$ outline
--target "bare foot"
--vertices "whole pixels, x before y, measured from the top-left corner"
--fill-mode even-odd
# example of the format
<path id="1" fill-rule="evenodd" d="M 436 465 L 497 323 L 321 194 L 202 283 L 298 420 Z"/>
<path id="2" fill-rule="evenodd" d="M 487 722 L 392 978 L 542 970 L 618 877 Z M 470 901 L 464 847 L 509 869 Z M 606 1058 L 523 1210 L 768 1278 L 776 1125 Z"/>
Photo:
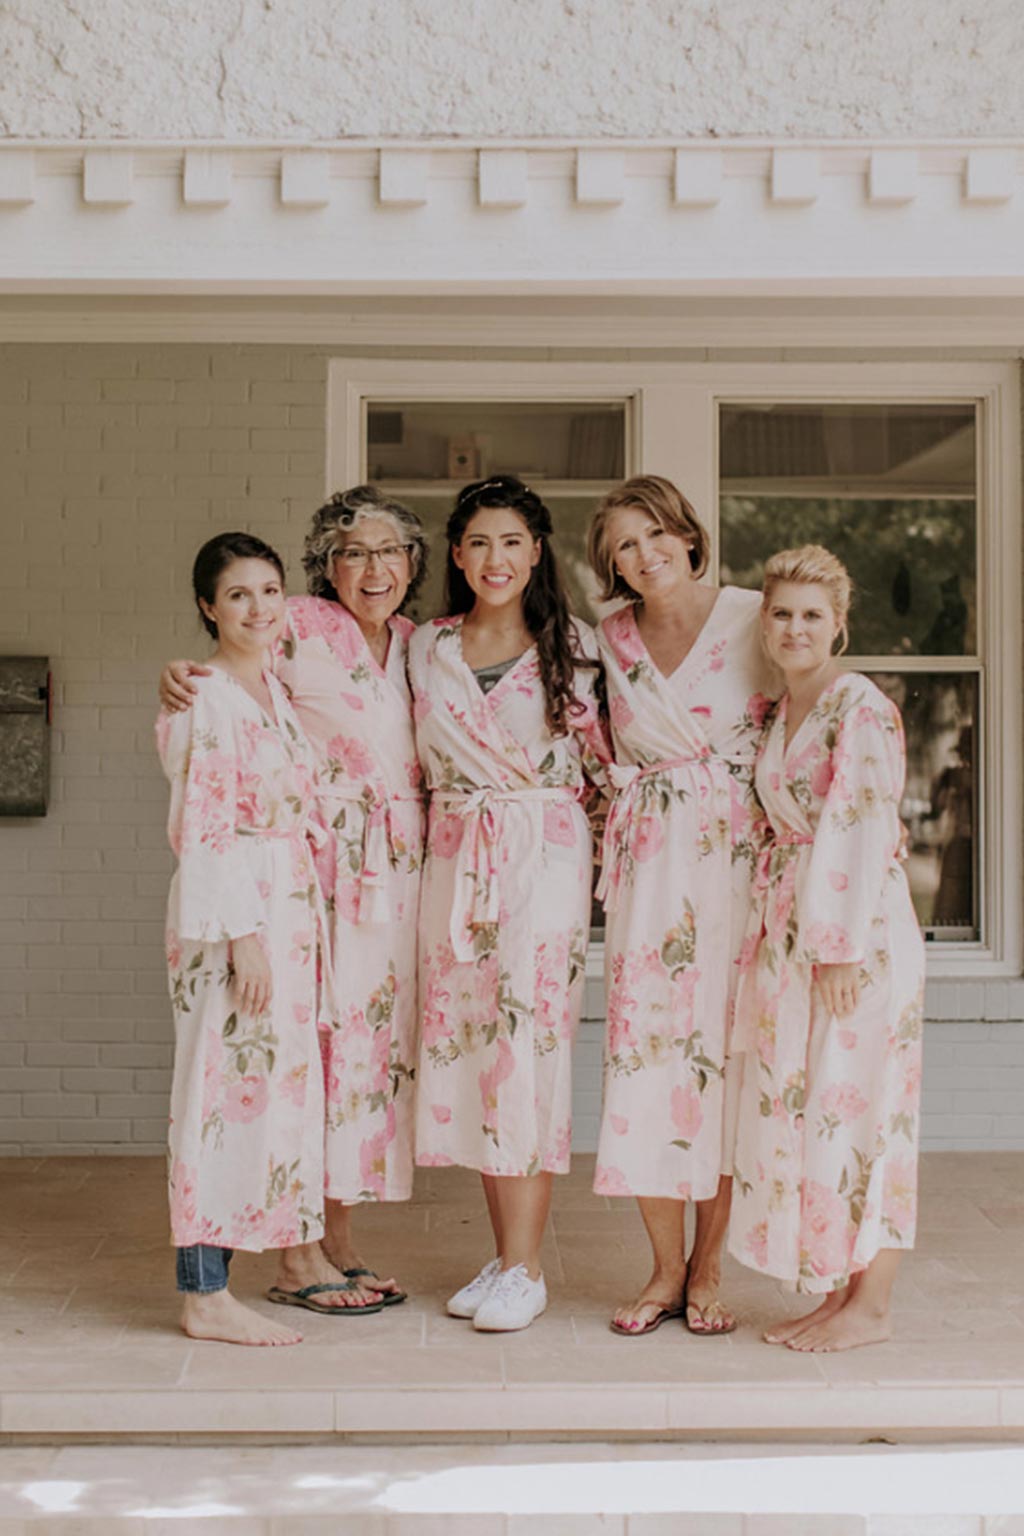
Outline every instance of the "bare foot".
<path id="1" fill-rule="evenodd" d="M 689 1331 L 695 1333 L 722 1333 L 734 1331 L 737 1325 L 736 1317 L 721 1303 L 719 1296 L 720 1273 L 707 1271 L 694 1271 L 686 1289 L 686 1324 Z"/>
<path id="2" fill-rule="evenodd" d="M 293 1345 L 302 1342 L 302 1335 L 293 1329 L 266 1318 L 240 1302 L 226 1290 L 206 1294 L 190 1293 L 185 1295 L 181 1320 L 182 1329 L 188 1337 L 199 1340 L 213 1340 L 251 1346 Z"/>
<path id="3" fill-rule="evenodd" d="M 294 1292 L 313 1285 L 325 1285 L 338 1286 L 337 1290 L 320 1292 L 316 1298 L 319 1305 L 335 1308 L 360 1308 L 380 1300 L 379 1291 L 349 1280 L 328 1259 L 319 1243 L 310 1243 L 297 1248 L 282 1250 L 279 1256 L 278 1272 L 274 1284 L 282 1290 Z"/>
<path id="4" fill-rule="evenodd" d="M 789 1341 L 787 1348 L 801 1352 L 836 1352 L 887 1341 L 891 1338 L 891 1317 L 888 1311 L 880 1312 L 857 1303 L 856 1297 L 851 1297 L 848 1302 L 826 1318 L 808 1328 Z"/>
<path id="5" fill-rule="evenodd" d="M 800 1317 L 787 1319 L 771 1326 L 763 1335 L 764 1341 L 770 1344 L 788 1344 L 807 1330 L 837 1313 L 846 1303 L 848 1298 L 845 1287 L 839 1290 L 830 1292 L 818 1307 Z"/>
<path id="6" fill-rule="evenodd" d="M 686 1277 L 685 1265 L 675 1274 L 669 1275 L 657 1269 L 635 1302 L 618 1308 L 613 1317 L 613 1322 L 619 1328 L 629 1332 L 644 1333 L 662 1310 L 681 1311 Z"/>

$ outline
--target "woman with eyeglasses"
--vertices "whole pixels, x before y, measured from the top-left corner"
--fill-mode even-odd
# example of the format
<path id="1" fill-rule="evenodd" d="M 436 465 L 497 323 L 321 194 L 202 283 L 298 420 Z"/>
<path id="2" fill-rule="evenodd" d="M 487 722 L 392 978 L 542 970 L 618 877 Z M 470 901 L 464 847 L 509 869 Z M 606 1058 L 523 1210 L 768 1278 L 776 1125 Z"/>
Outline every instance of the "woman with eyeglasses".
<path id="1" fill-rule="evenodd" d="M 316 752 L 322 815 L 331 832 L 320 858 L 321 878 L 327 890 L 333 964 L 328 1009 L 333 1025 L 320 1033 L 326 1092 L 326 1231 L 319 1260 L 294 1278 L 292 1304 L 351 1317 L 381 1310 L 405 1298 L 396 1281 L 376 1276 L 359 1255 L 352 1232 L 352 1209 L 361 1202 L 409 1199 L 413 1173 L 413 1087 L 417 1026 L 416 933 L 423 843 L 422 782 L 414 740 L 405 651 L 414 625 L 399 612 L 425 575 L 426 541 L 414 513 L 369 485 L 336 494 L 314 514 L 303 556 L 309 595 L 287 599 L 287 629 L 275 652 L 274 667 Z M 164 670 L 160 697 L 168 709 L 188 707 L 196 690 L 189 674 L 206 670 L 178 661 Z"/>
<path id="2" fill-rule="evenodd" d="M 449 519 L 445 617 L 421 627 L 412 638 L 409 657 L 418 747 L 431 798 L 421 911 L 420 955 L 423 1020 L 418 1069 L 417 1162 L 430 1166 L 463 1166 L 481 1173 L 496 1255 L 448 1301 L 447 1310 L 485 1332 L 525 1328 L 547 1305 L 540 1253 L 555 1174 L 569 1171 L 572 1055 L 582 996 L 589 920 L 592 856 L 590 827 L 581 803 L 588 777 L 602 777 L 609 753 L 596 702 L 596 645 L 591 630 L 571 617 L 551 543 L 552 517 L 538 496 L 517 479 L 503 475 L 465 487 Z"/>

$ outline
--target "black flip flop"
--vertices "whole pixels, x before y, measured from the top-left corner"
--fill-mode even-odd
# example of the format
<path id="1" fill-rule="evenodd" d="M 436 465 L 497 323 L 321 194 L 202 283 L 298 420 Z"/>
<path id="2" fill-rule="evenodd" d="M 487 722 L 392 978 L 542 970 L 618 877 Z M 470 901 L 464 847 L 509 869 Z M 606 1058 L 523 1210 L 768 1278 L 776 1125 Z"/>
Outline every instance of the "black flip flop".
<path id="1" fill-rule="evenodd" d="M 271 1287 L 266 1294 L 267 1299 L 278 1304 L 301 1307 L 322 1315 L 341 1316 L 353 1316 L 379 1313 L 383 1308 L 383 1302 L 370 1302 L 360 1306 L 333 1307 L 315 1300 L 317 1295 L 328 1292 L 354 1292 L 360 1288 L 352 1282 L 342 1286 L 333 1282 L 307 1286 L 295 1291 L 288 1291 L 276 1286 Z"/>

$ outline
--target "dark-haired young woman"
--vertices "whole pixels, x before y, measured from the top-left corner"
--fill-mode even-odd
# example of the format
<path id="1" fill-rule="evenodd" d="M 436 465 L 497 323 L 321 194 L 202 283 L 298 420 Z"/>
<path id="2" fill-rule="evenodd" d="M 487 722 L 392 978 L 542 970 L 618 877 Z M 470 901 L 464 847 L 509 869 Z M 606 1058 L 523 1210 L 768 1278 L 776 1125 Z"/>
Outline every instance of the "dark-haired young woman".
<path id="1" fill-rule="evenodd" d="M 351 1319 L 397 1304 L 405 1295 L 392 1276 L 378 1277 L 362 1257 L 353 1232 L 355 1211 L 365 1202 L 407 1200 L 412 1192 L 414 1071 L 418 1018 L 416 961 L 419 878 L 423 844 L 422 795 L 406 669 L 406 647 L 413 625 L 400 611 L 423 577 L 426 546 L 421 524 L 412 512 L 373 486 L 361 485 L 335 494 L 313 514 L 303 554 L 309 595 L 288 598 L 285 626 L 270 661 L 315 752 L 321 813 L 329 835 L 317 861 L 327 896 L 334 983 L 320 1032 L 326 1096 L 326 1229 L 322 1254 L 294 1279 L 293 1292 L 349 1279 L 348 1291 L 314 1289 L 302 1304 L 317 1312 L 346 1303 Z M 169 710 L 188 706 L 192 699 L 191 677 L 204 669 L 182 661 L 170 664 L 161 681 L 161 699 Z"/>
<path id="2" fill-rule="evenodd" d="M 448 522 L 447 617 L 419 629 L 409 645 L 419 755 L 432 797 L 420 929 L 422 1033 L 418 1073 L 417 1160 L 421 1165 L 464 1165 L 482 1174 L 497 1256 L 448 1302 L 448 1311 L 486 1332 L 526 1327 L 547 1303 L 539 1255 L 555 1173 L 568 1171 L 570 1146 L 571 1052 L 580 1009 L 588 932 L 592 854 L 589 824 L 581 804 L 586 774 L 600 776 L 608 751 L 596 703 L 596 648 L 591 631 L 570 617 L 551 544 L 551 515 L 537 496 L 513 476 L 500 476 L 465 487 Z"/>
<path id="3" fill-rule="evenodd" d="M 196 559 L 192 576 L 197 605 L 216 646 L 189 712 L 159 715 L 156 740 L 171 787 L 169 837 L 178 861 L 168 909 L 167 950 L 176 1037 L 170 1132 L 170 1207 L 186 1334 L 257 1346 L 296 1343 L 301 1335 L 244 1307 L 226 1289 L 233 1250 L 281 1250 L 278 1285 L 288 1292 L 323 1233 L 324 1187 L 323 1085 L 318 1045 L 318 952 L 323 936 L 311 837 L 315 787 L 312 756 L 281 686 L 267 666 L 268 652 L 284 631 L 285 603 L 282 563 L 273 549 L 247 534 L 223 534 L 205 544 Z"/>

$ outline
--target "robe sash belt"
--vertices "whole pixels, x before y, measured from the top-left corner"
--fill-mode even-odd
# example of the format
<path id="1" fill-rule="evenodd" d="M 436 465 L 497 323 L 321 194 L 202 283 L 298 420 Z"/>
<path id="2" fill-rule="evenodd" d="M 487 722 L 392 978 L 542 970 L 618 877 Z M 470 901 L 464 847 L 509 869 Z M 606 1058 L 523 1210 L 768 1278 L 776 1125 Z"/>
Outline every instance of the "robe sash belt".
<path id="1" fill-rule="evenodd" d="M 387 869 L 398 864 L 401 854 L 395 829 L 392 808 L 396 802 L 422 804 L 422 796 L 414 792 L 382 794 L 374 785 L 347 788 L 321 788 L 321 798 L 330 821 L 335 818 L 328 808 L 331 802 L 361 806 L 364 810 L 363 837 L 359 870 L 349 872 L 358 885 L 357 923 L 387 923 L 392 916 L 388 890 Z"/>
<path id="2" fill-rule="evenodd" d="M 515 844 L 505 834 L 501 824 L 506 806 L 549 801 L 578 802 L 578 794 L 571 788 L 530 788 L 503 790 L 485 787 L 468 792 L 435 790 L 432 795 L 432 810 L 435 820 L 438 811 L 460 818 L 461 834 L 456 856 L 455 893 L 448 932 L 457 961 L 474 961 L 477 957 L 474 942 L 475 930 L 498 924 L 502 914 L 500 867 L 508 867 L 515 878 Z M 529 892 L 519 892 L 517 944 L 531 967 L 533 952 Z M 499 864 L 499 848 L 506 852 L 506 864 Z"/>
<path id="3" fill-rule="evenodd" d="M 635 849 L 642 817 L 651 813 L 644 809 L 643 785 L 660 776 L 670 777 L 679 771 L 686 771 L 697 780 L 696 791 L 710 797 L 714 786 L 710 764 L 717 757 L 708 746 L 691 755 L 675 757 L 644 766 L 611 764 L 607 771 L 616 793 L 606 821 L 602 854 L 602 869 L 596 892 L 608 913 L 617 909 L 619 893 L 626 876 L 631 849 Z"/>

